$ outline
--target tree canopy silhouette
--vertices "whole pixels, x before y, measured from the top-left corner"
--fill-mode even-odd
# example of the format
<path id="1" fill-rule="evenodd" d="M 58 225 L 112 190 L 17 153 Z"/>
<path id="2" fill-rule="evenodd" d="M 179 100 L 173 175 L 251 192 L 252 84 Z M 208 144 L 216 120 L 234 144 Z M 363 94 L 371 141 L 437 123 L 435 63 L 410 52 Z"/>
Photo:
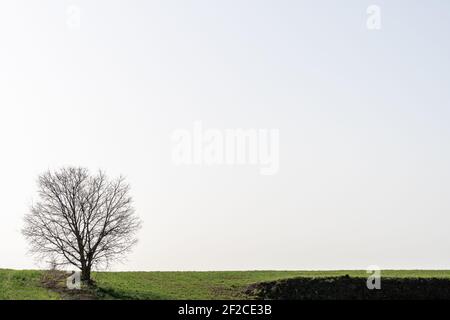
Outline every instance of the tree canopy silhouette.
<path id="1" fill-rule="evenodd" d="M 124 178 L 110 179 L 101 171 L 94 175 L 90 174 L 89 169 L 77 167 L 69 167 L 54 171 L 49 171 L 39 176 L 38 181 L 38 188 L 39 200 L 31 206 L 31 210 L 25 217 L 25 225 L 23 233 L 30 245 L 30 251 L 40 257 L 48 259 L 58 265 L 73 265 L 81 270 L 81 280 L 91 284 L 91 270 L 96 267 L 108 267 L 111 262 L 122 259 L 131 249 L 137 241 L 135 234 L 140 227 L 141 222 L 132 205 L 132 199 L 130 195 L 130 186 L 126 183 Z"/>

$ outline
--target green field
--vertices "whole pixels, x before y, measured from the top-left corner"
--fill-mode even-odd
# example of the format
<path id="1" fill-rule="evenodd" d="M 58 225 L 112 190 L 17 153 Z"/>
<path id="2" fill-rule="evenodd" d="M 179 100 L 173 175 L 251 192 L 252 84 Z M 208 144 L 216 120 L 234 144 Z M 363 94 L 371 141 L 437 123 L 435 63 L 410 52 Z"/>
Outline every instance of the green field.
<path id="1" fill-rule="evenodd" d="M 210 272 L 98 272 L 93 275 L 98 287 L 90 292 L 88 298 L 105 299 L 250 299 L 243 292 L 248 285 L 260 282 L 297 277 L 324 277 L 348 275 L 354 277 L 367 277 L 366 271 L 242 271 Z M 46 271 L 24 271 L 0 269 L 0 299 L 58 299 L 77 298 L 76 295 L 68 295 L 56 290 L 47 288 L 41 283 Z M 387 270 L 382 272 L 382 277 L 438 278 L 450 278 L 450 271 L 404 270 Z"/>
<path id="2" fill-rule="evenodd" d="M 41 286 L 42 271 L 30 271 L 28 270 L 24 271 L 8 270 L 0 269 L 0 300 L 11 299 L 15 300 L 32 299 L 59 299 L 59 295 L 56 293 L 46 289 Z"/>

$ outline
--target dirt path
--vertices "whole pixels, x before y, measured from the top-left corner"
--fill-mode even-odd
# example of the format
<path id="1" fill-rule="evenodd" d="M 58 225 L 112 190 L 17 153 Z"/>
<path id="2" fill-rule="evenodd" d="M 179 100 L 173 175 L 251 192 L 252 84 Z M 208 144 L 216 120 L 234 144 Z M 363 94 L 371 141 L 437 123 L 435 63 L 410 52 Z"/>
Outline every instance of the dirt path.
<path id="1" fill-rule="evenodd" d="M 98 298 L 95 292 L 95 288 L 83 288 L 79 290 L 75 289 L 68 289 L 66 283 L 67 278 L 69 274 L 63 271 L 55 270 L 50 270 L 45 272 L 41 280 L 41 285 L 45 288 L 57 293 L 60 295 L 61 299 L 66 300 L 97 300 Z"/>

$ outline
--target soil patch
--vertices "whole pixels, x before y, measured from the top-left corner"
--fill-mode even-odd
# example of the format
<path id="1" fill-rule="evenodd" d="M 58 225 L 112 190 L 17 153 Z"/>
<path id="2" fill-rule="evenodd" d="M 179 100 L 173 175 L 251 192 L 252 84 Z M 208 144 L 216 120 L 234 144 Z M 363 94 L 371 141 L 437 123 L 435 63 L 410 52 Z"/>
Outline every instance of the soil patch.
<path id="1" fill-rule="evenodd" d="M 368 290 L 367 286 L 366 279 L 346 276 L 341 277 L 329 277 L 313 278 L 303 277 L 253 284 L 246 288 L 245 293 L 257 299 L 284 300 L 406 300 L 432 300 L 450 299 L 450 279 L 430 278 L 381 278 L 381 289 Z"/>

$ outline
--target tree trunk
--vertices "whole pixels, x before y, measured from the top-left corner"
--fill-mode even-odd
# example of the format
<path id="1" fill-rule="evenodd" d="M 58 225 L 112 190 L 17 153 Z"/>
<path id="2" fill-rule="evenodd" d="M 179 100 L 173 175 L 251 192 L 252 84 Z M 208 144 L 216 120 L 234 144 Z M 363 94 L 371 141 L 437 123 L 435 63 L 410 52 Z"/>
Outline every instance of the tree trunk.
<path id="1" fill-rule="evenodd" d="M 91 272 L 90 267 L 86 266 L 82 268 L 81 273 L 81 281 L 84 283 L 89 285 L 92 284 L 91 276 Z"/>

